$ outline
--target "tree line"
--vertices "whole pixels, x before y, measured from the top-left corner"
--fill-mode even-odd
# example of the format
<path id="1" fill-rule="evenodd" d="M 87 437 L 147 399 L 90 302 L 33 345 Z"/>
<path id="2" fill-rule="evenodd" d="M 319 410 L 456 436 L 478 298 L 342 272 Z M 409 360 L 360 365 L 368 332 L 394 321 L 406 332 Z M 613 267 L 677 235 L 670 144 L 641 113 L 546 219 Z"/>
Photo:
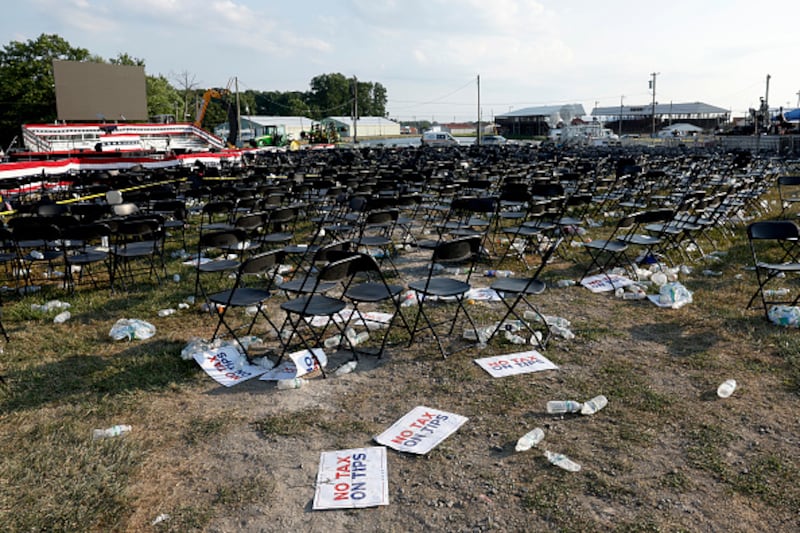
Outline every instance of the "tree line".
<path id="1" fill-rule="evenodd" d="M 73 46 L 60 36 L 53 34 L 44 34 L 27 42 L 11 41 L 0 50 L 0 148 L 5 150 L 20 133 L 22 124 L 54 122 L 57 118 L 55 87 L 52 64 L 54 60 L 85 61 L 146 67 L 145 60 L 123 53 L 107 60 L 83 48 Z M 327 116 L 351 116 L 356 109 L 359 116 L 386 116 L 387 90 L 378 82 L 362 81 L 336 72 L 312 77 L 307 91 L 267 91 L 247 90 L 239 93 L 239 108 L 244 115 L 305 116 L 318 121 Z M 172 115 L 179 121 L 194 121 L 198 105 L 207 89 L 231 89 L 227 87 L 199 87 L 190 73 L 184 72 L 168 78 L 163 75 L 146 75 L 147 116 Z M 207 108 L 202 127 L 209 130 L 227 120 L 230 106 L 235 105 L 234 95 L 228 91 L 224 98 L 211 100 Z"/>

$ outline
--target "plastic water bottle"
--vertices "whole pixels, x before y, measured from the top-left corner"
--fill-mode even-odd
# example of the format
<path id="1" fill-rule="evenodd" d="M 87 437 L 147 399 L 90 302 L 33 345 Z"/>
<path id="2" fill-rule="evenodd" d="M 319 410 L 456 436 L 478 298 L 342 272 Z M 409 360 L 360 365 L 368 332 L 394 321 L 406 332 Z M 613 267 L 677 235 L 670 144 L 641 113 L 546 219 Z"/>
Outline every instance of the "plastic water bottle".
<path id="1" fill-rule="evenodd" d="M 730 397 L 738 385 L 734 379 L 728 379 L 719 385 L 717 391 L 717 395 L 721 398 L 726 398 Z"/>
<path id="2" fill-rule="evenodd" d="M 106 429 L 94 429 L 92 434 L 93 436 L 93 440 L 97 440 L 101 439 L 114 437 L 122 435 L 128 433 L 132 429 L 130 425 L 115 425 L 111 427 Z"/>
<path id="3" fill-rule="evenodd" d="M 513 276 L 515 272 L 508 270 L 488 270 L 483 273 L 487 277 L 508 278 Z"/>
<path id="4" fill-rule="evenodd" d="M 298 389 L 304 386 L 307 381 L 303 378 L 294 377 L 296 378 L 292 378 L 277 380 L 277 384 L 276 386 L 278 390 L 285 390 Z"/>
<path id="5" fill-rule="evenodd" d="M 354 371 L 357 365 L 357 360 L 351 360 L 338 368 L 333 374 L 334 376 L 339 377 L 350 373 Z"/>
<path id="6" fill-rule="evenodd" d="M 563 469 L 572 472 L 577 472 L 581 470 L 581 466 L 562 454 L 556 453 L 546 450 L 544 454 L 550 463 Z"/>
<path id="7" fill-rule="evenodd" d="M 548 401 L 546 407 L 547 413 L 554 414 L 575 413 L 581 411 L 582 407 L 582 403 L 572 400 L 568 400 L 564 401 Z"/>
<path id="8" fill-rule="evenodd" d="M 71 313 L 68 311 L 63 311 L 54 317 L 53 322 L 57 324 L 60 324 L 65 322 L 71 318 Z"/>
<path id="9" fill-rule="evenodd" d="M 341 335 L 335 335 L 324 340 L 322 345 L 326 348 L 335 348 L 340 345 L 342 340 Z"/>
<path id="10" fill-rule="evenodd" d="M 169 308 L 167 309 L 162 309 L 158 311 L 158 316 L 161 317 L 165 317 L 173 314 L 176 312 L 175 309 Z"/>
<path id="11" fill-rule="evenodd" d="M 543 440 L 544 436 L 544 430 L 538 427 L 520 437 L 515 446 L 515 451 L 520 452 L 529 450 Z"/>
<path id="12" fill-rule="evenodd" d="M 602 409 L 606 406 L 608 402 L 607 398 L 603 395 L 599 395 L 583 403 L 580 411 L 582 415 L 592 415 Z"/>
<path id="13" fill-rule="evenodd" d="M 351 340 L 352 346 L 356 346 L 365 342 L 369 339 L 369 333 L 366 331 L 364 331 L 359 333 L 354 337 Z"/>
<path id="14" fill-rule="evenodd" d="M 504 332 L 505 339 L 509 342 L 513 344 L 521 345 L 526 344 L 529 342 L 525 338 L 519 335 L 508 330 Z"/>
<path id="15" fill-rule="evenodd" d="M 790 293 L 788 288 L 780 288 L 778 289 L 767 289 L 763 291 L 764 296 L 767 297 L 786 296 Z"/>
<path id="16" fill-rule="evenodd" d="M 576 281 L 571 279 L 560 279 L 556 284 L 556 286 L 560 288 L 564 288 L 576 285 Z"/>

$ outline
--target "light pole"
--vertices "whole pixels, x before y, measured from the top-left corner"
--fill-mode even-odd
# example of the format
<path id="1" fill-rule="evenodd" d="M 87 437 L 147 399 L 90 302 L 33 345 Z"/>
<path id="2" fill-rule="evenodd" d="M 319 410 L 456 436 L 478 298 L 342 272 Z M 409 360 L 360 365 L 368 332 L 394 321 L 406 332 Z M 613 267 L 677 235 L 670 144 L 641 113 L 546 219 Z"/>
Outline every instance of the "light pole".
<path id="1" fill-rule="evenodd" d="M 651 75 L 652 79 L 650 82 L 650 87 L 652 90 L 652 104 L 651 108 L 652 120 L 652 127 L 651 136 L 655 138 L 655 117 L 656 95 L 656 77 L 661 74 L 657 72 L 653 72 Z"/>
<path id="2" fill-rule="evenodd" d="M 623 105 L 624 95 L 621 95 L 620 100 L 620 112 L 618 130 L 618 135 L 621 140 L 622 136 L 622 132 L 623 112 Z"/>

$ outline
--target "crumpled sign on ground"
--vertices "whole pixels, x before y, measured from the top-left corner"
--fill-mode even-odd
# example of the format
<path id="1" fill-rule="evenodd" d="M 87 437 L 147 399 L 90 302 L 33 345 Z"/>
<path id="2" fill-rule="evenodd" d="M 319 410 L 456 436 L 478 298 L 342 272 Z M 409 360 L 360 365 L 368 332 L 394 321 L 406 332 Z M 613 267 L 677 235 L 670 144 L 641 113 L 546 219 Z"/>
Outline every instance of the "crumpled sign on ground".
<path id="1" fill-rule="evenodd" d="M 594 293 L 597 293 L 613 291 L 620 287 L 625 287 L 634 283 L 634 281 L 624 276 L 616 274 L 599 274 L 586 277 L 581 281 L 581 285 Z"/>
<path id="2" fill-rule="evenodd" d="M 308 350 L 301 350 L 288 354 L 288 359 L 261 375 L 260 380 L 265 381 L 278 381 L 284 379 L 291 379 L 303 376 L 320 369 L 317 360 L 322 364 L 323 368 L 327 366 L 328 361 L 324 350 L 320 348 L 314 348 L 313 352 Z"/>
<path id="3" fill-rule="evenodd" d="M 208 375 L 220 384 L 226 387 L 230 387 L 238 384 L 260 375 L 268 371 L 264 367 L 250 364 L 245 356 L 232 344 L 225 344 L 214 349 L 197 352 L 192 355 L 194 359 Z"/>

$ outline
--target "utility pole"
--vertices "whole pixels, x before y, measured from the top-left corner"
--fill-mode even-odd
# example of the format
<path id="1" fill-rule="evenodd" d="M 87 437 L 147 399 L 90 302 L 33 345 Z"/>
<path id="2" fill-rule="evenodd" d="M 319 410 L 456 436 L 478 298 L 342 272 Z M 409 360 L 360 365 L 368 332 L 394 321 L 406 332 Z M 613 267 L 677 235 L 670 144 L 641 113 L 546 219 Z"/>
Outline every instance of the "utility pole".
<path id="1" fill-rule="evenodd" d="M 478 115 L 477 126 L 477 144 L 481 146 L 481 118 L 480 95 L 480 74 L 477 77 L 477 111 Z"/>
<path id="2" fill-rule="evenodd" d="M 651 75 L 650 87 L 652 91 L 652 103 L 651 107 L 652 121 L 652 126 L 651 137 L 655 138 L 655 117 L 656 95 L 656 81 L 657 77 L 660 73 L 654 71 Z"/>
<path id="3" fill-rule="evenodd" d="M 623 105 L 624 95 L 621 95 L 620 100 L 620 112 L 618 130 L 618 135 L 621 140 L 622 134 L 623 111 Z"/>
<path id="4" fill-rule="evenodd" d="M 353 78 L 354 88 L 353 92 L 354 94 L 353 117 L 353 143 L 356 144 L 357 142 L 357 132 L 358 110 L 358 106 L 357 77 L 355 75 Z"/>
<path id="5" fill-rule="evenodd" d="M 240 102 L 240 98 L 238 84 L 238 77 L 234 77 L 235 82 L 236 102 L 237 131 L 236 140 L 236 147 L 242 147 L 241 138 L 241 121 Z"/>

